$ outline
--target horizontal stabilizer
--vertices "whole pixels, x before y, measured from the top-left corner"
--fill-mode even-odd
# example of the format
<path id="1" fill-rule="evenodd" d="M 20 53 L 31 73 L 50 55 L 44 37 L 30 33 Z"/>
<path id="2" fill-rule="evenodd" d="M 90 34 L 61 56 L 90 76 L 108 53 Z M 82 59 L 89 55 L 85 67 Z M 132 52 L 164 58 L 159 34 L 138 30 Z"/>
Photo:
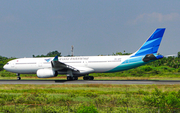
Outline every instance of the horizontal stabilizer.
<path id="1" fill-rule="evenodd" d="M 156 56 L 152 54 L 147 54 L 143 59 L 144 62 L 149 62 L 147 61 L 155 60 L 163 58 L 163 56 L 162 55 L 158 55 Z"/>

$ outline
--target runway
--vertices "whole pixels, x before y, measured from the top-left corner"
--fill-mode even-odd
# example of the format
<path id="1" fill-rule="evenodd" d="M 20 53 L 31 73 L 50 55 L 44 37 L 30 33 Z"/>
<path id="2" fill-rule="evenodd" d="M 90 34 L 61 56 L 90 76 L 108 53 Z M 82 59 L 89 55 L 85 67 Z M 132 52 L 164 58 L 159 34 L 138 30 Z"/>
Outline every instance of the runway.
<path id="1" fill-rule="evenodd" d="M 180 80 L 78 80 L 74 81 L 60 80 L 0 80 L 0 84 L 123 84 L 121 85 L 126 84 L 145 84 L 143 85 L 150 84 L 180 84 Z"/>

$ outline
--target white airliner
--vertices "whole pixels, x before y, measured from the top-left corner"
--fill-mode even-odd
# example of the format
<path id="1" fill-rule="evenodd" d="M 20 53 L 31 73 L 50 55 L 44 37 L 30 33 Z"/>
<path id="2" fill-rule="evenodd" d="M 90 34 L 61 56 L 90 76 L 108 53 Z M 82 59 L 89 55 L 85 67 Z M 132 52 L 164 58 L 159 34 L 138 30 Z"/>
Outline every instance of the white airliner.
<path id="1" fill-rule="evenodd" d="M 55 77 L 59 74 L 66 74 L 67 76 L 67 80 L 78 80 L 79 75 L 80 76 L 84 76 L 83 79 L 86 80 L 93 80 L 94 78 L 93 76 L 89 76 L 90 73 L 105 73 L 116 72 L 126 70 L 140 66 L 159 59 L 163 58 L 163 56 L 162 55 L 158 55 L 157 52 L 161 42 L 165 29 L 166 28 L 159 28 L 154 31 L 154 32 L 147 40 L 137 51 L 130 55 L 106 56 L 90 56 L 68 57 L 59 57 L 57 56 L 53 58 L 51 57 L 47 58 L 21 58 L 9 61 L 4 67 L 5 70 L 15 73 L 17 73 L 17 79 L 19 80 L 21 79 L 20 74 L 37 74 L 38 77 L 41 78 Z"/>

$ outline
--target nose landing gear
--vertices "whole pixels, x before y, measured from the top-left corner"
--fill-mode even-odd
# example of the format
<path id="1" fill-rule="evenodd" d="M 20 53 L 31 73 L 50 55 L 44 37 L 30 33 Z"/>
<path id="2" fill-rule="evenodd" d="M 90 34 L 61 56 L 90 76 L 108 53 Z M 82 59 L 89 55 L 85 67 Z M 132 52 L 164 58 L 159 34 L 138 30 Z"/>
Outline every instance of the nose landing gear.
<path id="1" fill-rule="evenodd" d="M 21 80 L 20 74 L 19 73 L 15 74 L 17 75 L 17 80 Z"/>

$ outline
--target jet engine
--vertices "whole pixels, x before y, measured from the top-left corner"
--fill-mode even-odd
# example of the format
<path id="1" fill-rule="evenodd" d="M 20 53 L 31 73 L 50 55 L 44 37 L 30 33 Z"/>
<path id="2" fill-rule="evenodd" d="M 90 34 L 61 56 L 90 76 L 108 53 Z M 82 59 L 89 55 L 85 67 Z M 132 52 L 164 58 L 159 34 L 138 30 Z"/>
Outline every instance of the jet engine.
<path id="1" fill-rule="evenodd" d="M 40 69 L 38 70 L 37 71 L 37 77 L 39 78 L 43 78 L 56 77 L 58 74 L 58 72 L 51 69 Z"/>

